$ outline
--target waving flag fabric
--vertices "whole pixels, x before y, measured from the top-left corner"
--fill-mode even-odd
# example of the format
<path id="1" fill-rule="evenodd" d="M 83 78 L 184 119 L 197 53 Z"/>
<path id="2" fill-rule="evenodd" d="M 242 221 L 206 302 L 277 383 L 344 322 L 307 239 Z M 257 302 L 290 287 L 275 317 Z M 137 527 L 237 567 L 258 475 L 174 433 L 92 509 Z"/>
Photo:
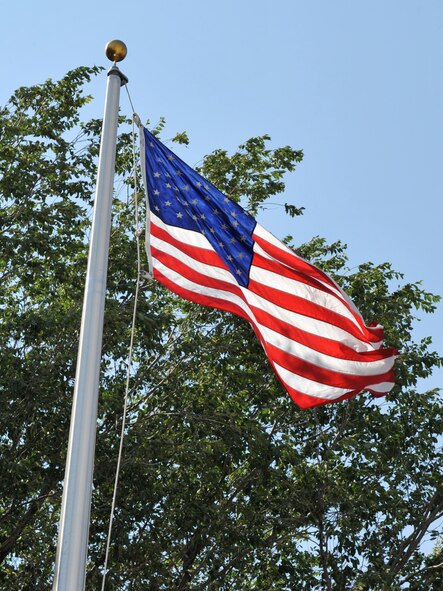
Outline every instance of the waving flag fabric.
<path id="1" fill-rule="evenodd" d="M 382 347 L 383 330 L 381 326 L 366 326 L 361 316 L 345 293 L 326 274 L 297 255 L 263 228 L 245 211 L 187 165 L 147 130 L 141 126 L 141 152 L 148 202 L 147 253 L 153 277 L 180 296 L 191 301 L 237 314 L 251 323 L 278 377 L 295 403 L 304 408 L 346 399 L 366 389 L 378 397 L 387 394 L 394 384 L 393 365 L 397 351 Z"/>

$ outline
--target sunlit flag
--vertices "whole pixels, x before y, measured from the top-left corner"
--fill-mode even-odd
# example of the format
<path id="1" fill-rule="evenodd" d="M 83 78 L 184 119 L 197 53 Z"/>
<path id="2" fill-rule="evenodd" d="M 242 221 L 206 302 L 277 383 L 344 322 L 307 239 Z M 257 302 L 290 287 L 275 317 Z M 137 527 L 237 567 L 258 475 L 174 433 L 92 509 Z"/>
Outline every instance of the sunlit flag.
<path id="1" fill-rule="evenodd" d="M 381 326 L 366 326 L 360 314 L 348 297 L 335 282 L 319 269 L 298 256 L 257 223 L 254 218 L 186 164 L 147 130 L 141 127 L 141 149 L 146 189 L 148 197 L 148 258 L 153 277 L 179 296 L 197 303 L 235 313 L 250 322 L 276 374 L 295 403 L 304 408 L 346 399 L 366 389 L 378 397 L 387 394 L 394 385 L 393 366 L 397 350 L 382 347 L 383 330 Z"/>

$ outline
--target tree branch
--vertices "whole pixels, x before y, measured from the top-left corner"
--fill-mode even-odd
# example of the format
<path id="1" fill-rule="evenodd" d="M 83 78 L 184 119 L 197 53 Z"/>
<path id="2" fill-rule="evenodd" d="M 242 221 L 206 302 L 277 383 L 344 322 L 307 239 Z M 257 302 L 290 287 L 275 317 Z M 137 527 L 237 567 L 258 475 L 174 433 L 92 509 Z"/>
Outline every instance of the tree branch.
<path id="1" fill-rule="evenodd" d="M 437 490 L 429 502 L 427 508 L 424 513 L 424 519 L 404 541 L 400 546 L 396 557 L 390 560 L 390 567 L 388 572 L 392 581 L 397 576 L 401 569 L 406 563 L 418 546 L 426 533 L 430 525 L 443 514 L 443 499 L 440 499 L 441 490 Z"/>
<path id="2" fill-rule="evenodd" d="M 29 503 L 29 507 L 22 518 L 13 530 L 11 534 L 7 539 L 0 547 L 0 563 L 3 562 L 25 529 L 31 522 L 34 516 L 41 507 L 46 499 L 50 494 L 53 487 L 53 482 L 51 481 L 44 486 L 40 492 L 39 496 L 34 499 Z"/>

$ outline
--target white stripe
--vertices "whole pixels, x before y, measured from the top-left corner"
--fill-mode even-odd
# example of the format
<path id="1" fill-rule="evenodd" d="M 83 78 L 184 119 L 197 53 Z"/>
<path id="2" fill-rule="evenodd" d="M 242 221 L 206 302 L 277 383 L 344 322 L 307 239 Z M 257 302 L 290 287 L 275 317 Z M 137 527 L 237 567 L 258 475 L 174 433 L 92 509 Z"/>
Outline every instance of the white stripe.
<path id="1" fill-rule="evenodd" d="M 340 397 L 348 393 L 350 389 L 345 389 L 336 387 L 328 386 L 293 373 L 274 362 L 274 366 L 278 374 L 284 383 L 291 388 L 296 390 L 308 396 L 322 398 L 328 400 L 332 400 Z"/>
<path id="2" fill-rule="evenodd" d="M 175 239 L 185 244 L 195 247 L 202 248 L 213 251 L 213 247 L 205 236 L 199 232 L 171 225 L 164 223 L 161 219 L 151 212 L 151 220 L 154 225 L 164 230 Z"/>
<path id="3" fill-rule="evenodd" d="M 381 382 L 383 383 L 379 383 L 371 385 L 368 385 L 363 389 L 375 391 L 376 392 L 385 394 L 389 392 L 393 387 L 395 384 L 395 382 Z"/>

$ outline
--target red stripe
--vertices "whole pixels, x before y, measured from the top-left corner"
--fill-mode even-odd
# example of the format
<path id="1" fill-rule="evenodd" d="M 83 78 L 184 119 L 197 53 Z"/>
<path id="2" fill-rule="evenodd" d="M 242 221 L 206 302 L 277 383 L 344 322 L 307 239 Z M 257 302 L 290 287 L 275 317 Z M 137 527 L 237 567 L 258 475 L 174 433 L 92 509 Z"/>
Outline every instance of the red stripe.
<path id="1" fill-rule="evenodd" d="M 361 390 L 352 391 L 340 397 L 333 399 L 329 400 L 307 395 L 292 388 L 282 383 L 283 386 L 290 396 L 293 401 L 302 409 L 308 409 L 313 407 L 318 406 L 339 402 L 353 397 L 361 392 Z"/>
<path id="2" fill-rule="evenodd" d="M 281 382 L 283 386 L 290 396 L 291 398 L 300 408 L 305 409 L 311 408 L 317 406 L 340 402 L 351 398 L 361 393 L 362 389 L 351 391 L 340 397 L 332 399 L 323 399 L 307 395 L 288 386 Z M 369 388 L 363 388 L 376 397 L 382 397 L 390 393 L 389 391 L 382 393 L 374 391 Z"/>
<path id="3" fill-rule="evenodd" d="M 365 327 L 367 330 L 377 338 L 374 342 L 378 342 L 383 341 L 384 337 L 384 329 L 382 326 L 378 326 L 375 322 Z"/>

